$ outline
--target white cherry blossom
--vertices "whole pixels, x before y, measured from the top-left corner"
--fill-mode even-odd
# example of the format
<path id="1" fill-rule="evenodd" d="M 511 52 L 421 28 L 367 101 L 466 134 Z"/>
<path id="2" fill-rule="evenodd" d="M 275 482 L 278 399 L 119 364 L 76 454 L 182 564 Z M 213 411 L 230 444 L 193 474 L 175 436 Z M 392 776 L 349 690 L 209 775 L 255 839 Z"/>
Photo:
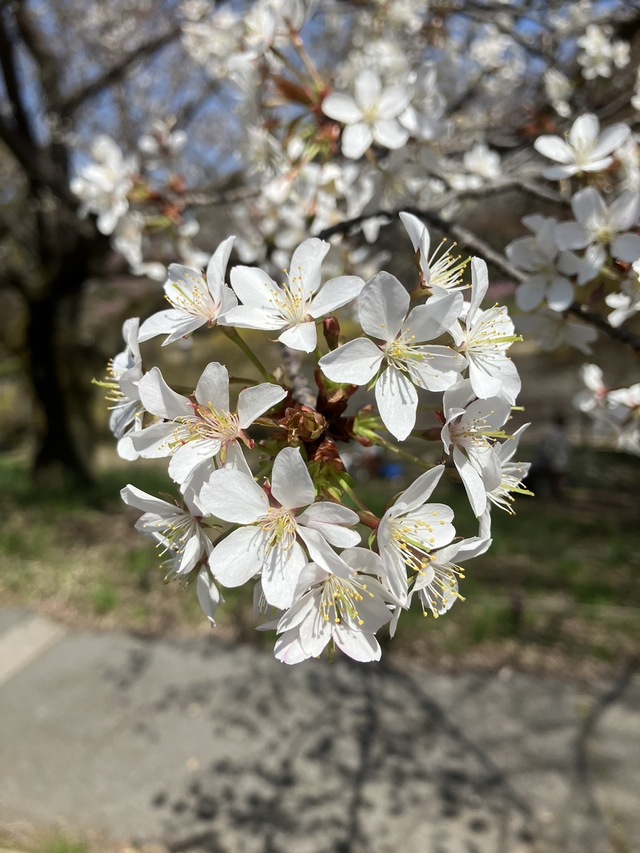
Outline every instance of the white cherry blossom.
<path id="1" fill-rule="evenodd" d="M 566 141 L 555 135 L 542 135 L 535 140 L 534 147 L 542 155 L 561 164 L 543 171 L 543 176 L 550 180 L 560 180 L 582 172 L 596 172 L 606 168 L 613 162 L 612 152 L 624 143 L 629 135 L 629 127 L 621 123 L 610 126 L 600 134 L 600 124 L 596 115 L 588 113 L 577 118 L 568 134 Z"/>
<path id="2" fill-rule="evenodd" d="M 401 212 L 399 216 L 412 242 L 421 276 L 421 284 L 426 289 L 433 290 L 437 288 L 452 290 L 466 287 L 462 281 L 463 274 L 468 264 L 468 260 L 462 260 L 460 256 L 451 255 L 452 246 L 443 248 L 447 241 L 443 240 L 430 256 L 430 245 L 431 239 L 427 226 L 411 213 Z"/>
<path id="3" fill-rule="evenodd" d="M 131 440 L 131 433 L 142 428 L 142 419 L 145 411 L 139 397 L 138 384 L 143 375 L 142 360 L 138 341 L 139 317 L 126 319 L 121 330 L 125 341 L 125 349 L 110 360 L 107 370 L 107 378 L 102 382 L 95 383 L 107 390 L 107 399 L 110 404 L 111 411 L 109 427 L 117 442 L 117 452 L 121 458 L 131 461 L 138 457 Z"/>
<path id="4" fill-rule="evenodd" d="M 190 484 L 194 477 L 204 481 L 206 474 L 213 470 L 212 458 L 217 457 L 221 465 L 250 471 L 241 448 L 241 442 L 250 447 L 254 444 L 245 432 L 257 418 L 284 398 L 287 392 L 277 384 L 265 383 L 240 390 L 237 411 L 231 411 L 229 397 L 229 378 L 227 368 L 218 362 L 211 362 L 204 370 L 191 399 L 175 392 L 166 383 L 159 369 L 155 367 L 145 375 L 139 384 L 140 399 L 146 410 L 163 420 L 136 433 L 132 438 L 135 448 L 143 458 L 172 456 L 169 466 L 169 473 L 173 480 L 183 486 Z"/>
<path id="5" fill-rule="evenodd" d="M 409 131 L 402 126 L 397 118 L 408 108 L 411 97 L 410 86 L 400 84 L 384 88 L 381 80 L 377 73 L 369 69 L 364 69 L 355 77 L 353 97 L 344 93 L 335 92 L 328 95 L 322 103 L 322 110 L 328 117 L 346 125 L 342 135 L 342 151 L 345 156 L 352 159 L 358 159 L 375 143 L 389 149 L 397 149 L 405 145 L 409 137 Z"/>
<path id="6" fill-rule="evenodd" d="M 230 469 L 215 471 L 201 490 L 201 501 L 208 513 L 224 521 L 242 525 L 217 544 L 210 558 L 210 566 L 214 576 L 224 586 L 233 587 L 241 585 L 256 575 L 260 575 L 265 599 L 274 607 L 285 609 L 291 606 L 300 573 L 309 559 L 300 541 L 304 543 L 311 559 L 315 560 L 318 553 L 318 537 L 338 547 L 351 547 L 359 543 L 360 535 L 351 527 L 358 522 L 358 514 L 347 508 L 331 502 L 315 502 L 315 487 L 298 448 L 285 447 L 274 460 L 270 492 L 273 504 L 265 491 L 246 472 Z"/>
<path id="7" fill-rule="evenodd" d="M 621 283 L 621 291 L 618 293 L 613 293 L 609 294 L 605 297 L 605 301 L 608 306 L 614 309 L 608 316 L 608 321 L 613 327 L 617 327 L 621 325 L 628 319 L 636 313 L 640 311 L 640 259 L 632 264 L 631 275 Z"/>
<path id="8" fill-rule="evenodd" d="M 474 256 L 471 260 L 472 285 L 471 296 L 462 325 L 458 324 L 451 329 L 457 348 L 466 356 L 469 366 L 469 380 L 475 394 L 482 399 L 499 395 L 513 405 L 521 387 L 521 382 L 516 367 L 507 355 L 507 349 L 520 338 L 516 334 L 513 323 L 505 306 L 497 306 L 484 310 L 480 307 L 488 289 L 488 272 L 486 262 Z"/>
<path id="9" fill-rule="evenodd" d="M 491 538 L 474 537 L 457 541 L 428 553 L 425 567 L 417 573 L 410 597 L 416 596 L 420 601 L 424 615 L 432 614 L 435 619 L 446 613 L 461 596 L 458 587 L 458 579 L 465 576 L 464 569 L 457 563 L 471 559 L 486 552 L 492 543 Z"/>
<path id="10" fill-rule="evenodd" d="M 464 380 L 444 393 L 444 424 L 440 435 L 446 452 L 451 455 L 464 486 L 474 514 L 479 517 L 484 513 L 487 503 L 487 493 L 497 488 L 501 481 L 501 464 L 494 447 L 497 439 L 506 437 L 502 429 L 510 415 L 511 406 L 504 398 L 496 397 L 478 400 L 469 380 Z"/>
<path id="11" fill-rule="evenodd" d="M 506 248 L 505 252 L 508 258 L 515 266 L 531 275 L 517 287 L 515 298 L 517 306 L 523 311 L 532 311 L 545 301 L 553 311 L 564 311 L 573 301 L 574 289 L 572 284 L 563 272 L 563 259 L 555 239 L 555 234 L 558 223 L 554 218 L 532 216 L 523 218 L 523 223 L 533 232 L 533 236 L 520 238 L 511 242 Z"/>
<path id="12" fill-rule="evenodd" d="M 316 321 L 356 298 L 364 285 L 364 280 L 357 276 L 341 276 L 321 284 L 321 265 L 330 247 L 328 243 L 315 238 L 307 239 L 294 251 L 286 282 L 279 286 L 265 271 L 254 267 L 236 266 L 231 270 L 231 284 L 242 304 L 228 312 L 223 319 L 225 325 L 243 328 L 281 331 L 277 339 L 292 349 L 311 352 L 317 347 Z"/>
<path id="13" fill-rule="evenodd" d="M 367 661 L 380 660 L 381 648 L 375 636 L 380 627 L 390 621 L 392 614 L 386 602 L 392 598 L 376 578 L 382 573 L 380 556 L 364 548 L 348 548 L 339 556 L 327 548 L 321 548 L 322 564 L 312 562 L 303 568 L 296 587 L 293 605 L 278 621 L 277 630 L 280 635 L 275 646 L 275 657 L 285 663 L 294 664 L 319 655 L 332 640 L 338 648 L 354 660 Z"/>
<path id="14" fill-rule="evenodd" d="M 97 228 L 102 234 L 109 235 L 113 233 L 119 221 L 129 210 L 129 202 L 127 196 L 133 185 L 133 177 L 137 169 L 135 158 L 126 158 L 115 141 L 110 136 L 102 135 L 96 138 L 90 149 L 94 161 L 79 169 L 78 174 L 71 182 L 71 190 L 81 200 L 80 215 L 84 216 L 90 213 L 97 215 Z"/>
<path id="15" fill-rule="evenodd" d="M 383 563 L 384 581 L 401 605 L 406 607 L 410 587 L 419 573 L 428 567 L 431 552 L 449 544 L 455 536 L 455 529 L 452 523 L 454 514 L 450 507 L 437 503 L 426 503 L 437 486 L 445 467 L 440 465 L 421 475 L 397 497 L 392 506 L 384 513 L 377 531 L 377 543 Z"/>
<path id="16" fill-rule="evenodd" d="M 189 334 L 204 325 L 211 327 L 225 314 L 237 305 L 237 298 L 231 289 L 225 285 L 225 273 L 235 237 L 229 237 L 221 243 L 212 256 L 208 264 L 205 278 L 199 270 L 173 263 L 169 268 L 169 277 L 164 286 L 165 296 L 173 307 L 152 315 L 141 325 L 139 341 L 145 341 L 162 334 L 167 334 L 163 347 Z"/>
<path id="17" fill-rule="evenodd" d="M 436 339 L 452 326 L 462 307 L 462 296 L 458 293 L 441 293 L 409 311 L 411 297 L 401 283 L 389 273 L 380 272 L 364 286 L 358 302 L 358 315 L 363 331 L 381 343 L 376 343 L 368 338 L 356 338 L 321 358 L 318 366 L 331 381 L 364 385 L 375 377 L 375 396 L 383 423 L 396 438 L 404 441 L 415 425 L 418 396 L 415 387 L 433 391 L 440 391 L 456 383 L 467 361 L 450 347 L 442 345 L 425 346 L 424 342 Z"/>
<path id="18" fill-rule="evenodd" d="M 597 340 L 597 332 L 593 327 L 581 322 L 577 322 L 564 314 L 558 313 L 548 308 L 543 308 L 534 313 L 520 316 L 516 318 L 516 328 L 518 332 L 532 336 L 536 339 L 537 344 L 543 351 L 551 351 L 564 346 L 571 346 L 588 355 L 592 352 L 591 344 Z"/>
<path id="19" fill-rule="evenodd" d="M 212 552 L 212 544 L 201 524 L 198 509 L 193 505 L 184 508 L 148 494 L 134 486 L 128 484 L 120 493 L 123 501 L 128 505 L 144 511 L 144 513 L 136 523 L 136 529 L 154 539 L 163 554 L 168 553 L 173 562 L 170 575 L 175 577 L 187 575 Z"/>
<path id="20" fill-rule="evenodd" d="M 587 187 L 573 195 L 572 208 L 576 221 L 560 223 L 556 233 L 557 244 L 562 249 L 581 249 L 586 248 L 585 261 L 590 269 L 592 278 L 599 274 L 607 259 L 607 251 L 615 258 L 627 262 L 632 262 L 640 259 L 640 236 L 630 231 L 636 224 L 640 210 L 640 193 L 629 191 L 623 193 L 608 206 L 598 191 L 592 187 Z"/>

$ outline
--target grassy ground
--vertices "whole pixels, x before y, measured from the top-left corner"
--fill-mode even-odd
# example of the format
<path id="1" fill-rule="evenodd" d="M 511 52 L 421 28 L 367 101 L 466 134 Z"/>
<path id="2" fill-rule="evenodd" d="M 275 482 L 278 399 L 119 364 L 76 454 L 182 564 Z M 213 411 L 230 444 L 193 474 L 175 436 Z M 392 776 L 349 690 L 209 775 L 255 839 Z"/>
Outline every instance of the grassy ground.
<path id="1" fill-rule="evenodd" d="M 618 666 L 640 647 L 640 533 L 637 518 L 640 459 L 590 450 L 575 453 L 571 480 L 561 501 L 520 497 L 515 518 L 494 511 L 494 544 L 489 554 L 469 562 L 461 590 L 464 597 L 444 619 L 425 618 L 419 610 L 402 616 L 397 637 L 388 646 L 386 654 L 446 669 L 509 666 L 525 671 L 591 678 Z M 0 461 L 0 594 L 4 606 L 32 608 L 75 626 L 106 629 L 118 628 L 151 635 L 203 635 L 210 631 L 195 598 L 195 590 L 163 583 L 163 573 L 153 545 L 132 528 L 138 513 L 122 506 L 117 493 L 129 481 L 153 493 L 173 491 L 161 469 L 145 465 L 108 467 L 101 475 L 99 486 L 92 495 L 38 495 L 29 486 L 24 460 L 8 456 Z M 270 645 L 273 637 L 255 632 L 250 597 L 246 590 L 230 590 L 220 616 L 219 632 L 225 639 Z M 460 486 L 442 481 L 435 496 L 455 509 L 460 534 L 475 534 L 473 520 L 465 516 L 466 501 Z M 367 486 L 370 504 L 379 512 L 403 484 L 376 482 Z"/>

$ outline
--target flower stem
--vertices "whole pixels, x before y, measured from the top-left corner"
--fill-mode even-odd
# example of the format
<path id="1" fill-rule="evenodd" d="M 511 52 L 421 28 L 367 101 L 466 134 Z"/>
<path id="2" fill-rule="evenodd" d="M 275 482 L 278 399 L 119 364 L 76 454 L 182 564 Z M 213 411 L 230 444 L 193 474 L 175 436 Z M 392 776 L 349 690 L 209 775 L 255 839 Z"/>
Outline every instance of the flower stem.
<path id="1" fill-rule="evenodd" d="M 275 379 L 266 369 L 260 360 L 245 341 L 239 334 L 234 327 L 222 327 L 225 333 L 245 354 L 266 380 L 271 383 L 275 383 Z"/>
<path id="2" fill-rule="evenodd" d="M 425 461 L 393 444 L 377 434 L 377 442 L 387 450 L 427 470 L 431 470 L 435 466 L 431 464 L 427 464 Z"/>

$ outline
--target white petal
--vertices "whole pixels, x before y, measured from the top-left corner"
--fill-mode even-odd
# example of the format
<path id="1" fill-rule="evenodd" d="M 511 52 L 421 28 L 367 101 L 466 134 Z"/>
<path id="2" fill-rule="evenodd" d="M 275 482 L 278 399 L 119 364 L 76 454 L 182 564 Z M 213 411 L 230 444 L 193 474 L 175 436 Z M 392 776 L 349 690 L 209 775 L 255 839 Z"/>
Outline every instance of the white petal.
<path id="1" fill-rule="evenodd" d="M 269 501 L 264 491 L 255 482 L 251 477 L 241 471 L 229 468 L 224 468 L 213 473 L 208 483 L 203 486 L 200 495 L 200 501 L 210 514 L 226 521 L 245 524 L 253 522 L 269 511 Z"/>
<path id="2" fill-rule="evenodd" d="M 519 309 L 525 312 L 531 311 L 540 305 L 545 298 L 547 287 L 546 279 L 541 275 L 531 277 L 518 286 L 515 293 L 515 301 Z"/>
<path id="3" fill-rule="evenodd" d="M 291 606 L 294 594 L 301 571 L 308 561 L 301 546 L 298 542 L 294 542 L 289 550 L 277 546 L 264 554 L 262 565 L 262 585 L 265 597 L 270 604 L 280 609 L 285 609 Z"/>
<path id="4" fill-rule="evenodd" d="M 365 283 L 363 279 L 357 276 L 340 276 L 326 282 L 317 294 L 309 307 L 308 312 L 313 318 L 318 318 L 328 314 L 352 301 L 359 295 Z"/>
<path id="5" fill-rule="evenodd" d="M 170 420 L 183 416 L 188 416 L 193 412 L 188 399 L 172 390 L 166 383 L 158 367 L 154 367 L 143 376 L 139 383 L 138 388 L 141 402 L 147 411 L 157 416 Z"/>
<path id="6" fill-rule="evenodd" d="M 382 351 L 371 341 L 365 338 L 358 338 L 342 346 L 322 357 L 318 363 L 322 371 L 331 381 L 342 383 L 350 383 L 360 385 L 365 384 L 371 380 L 377 371 L 384 357 Z"/>
<path id="7" fill-rule="evenodd" d="M 276 659 L 288 665 L 293 665 L 301 662 L 311 657 L 302 646 L 296 628 L 279 635 L 274 648 L 274 654 Z"/>
<path id="8" fill-rule="evenodd" d="M 405 511 L 408 512 L 413 510 L 424 503 L 430 497 L 437 485 L 445 470 L 444 465 L 439 465 L 421 475 L 396 499 L 396 504 L 401 503 L 405 506 Z"/>
<path id="9" fill-rule="evenodd" d="M 233 327 L 266 330 L 274 330 L 281 329 L 287 322 L 280 313 L 274 310 L 269 306 L 263 309 L 259 307 L 246 305 L 243 305 L 233 308 L 225 314 L 222 324 Z"/>
<path id="10" fill-rule="evenodd" d="M 378 119 L 373 126 L 373 139 L 380 145 L 393 150 L 400 148 L 405 145 L 409 137 L 408 131 L 401 126 L 395 119 Z"/>
<path id="11" fill-rule="evenodd" d="M 610 221 L 613 230 L 617 232 L 622 232 L 633 228 L 637 220 L 640 207 L 640 193 L 636 192 L 626 191 L 611 204 L 609 213 Z"/>
<path id="12" fill-rule="evenodd" d="M 403 331 L 410 331 L 415 337 L 416 342 L 430 341 L 438 337 L 449 329 L 460 315 L 463 304 L 462 293 L 446 293 L 441 297 L 428 299 L 425 304 L 412 309 L 403 325 Z"/>
<path id="13" fill-rule="evenodd" d="M 352 124 L 358 122 L 362 119 L 362 112 L 351 96 L 341 93 L 331 93 L 322 101 L 322 111 L 330 118 L 345 124 Z"/>
<path id="14" fill-rule="evenodd" d="M 400 331 L 409 309 L 410 297 L 407 291 L 394 275 L 383 271 L 374 276 L 362 289 L 358 302 L 358 314 L 361 326 L 365 332 L 373 337 L 389 342 L 394 340 Z"/>
<path id="15" fill-rule="evenodd" d="M 212 256 L 207 266 L 206 277 L 208 288 L 214 302 L 218 306 L 222 300 L 222 293 L 227 266 L 234 242 L 236 238 L 232 236 L 222 242 L 218 247 Z"/>
<path id="16" fill-rule="evenodd" d="M 287 447 L 280 451 L 273 464 L 272 479 L 272 492 L 277 501 L 285 508 L 290 509 L 306 506 L 313 503 L 315 496 L 315 487 L 299 449 L 295 447 Z"/>
<path id="17" fill-rule="evenodd" d="M 383 91 L 378 102 L 378 115 L 383 119 L 393 119 L 401 113 L 408 107 L 411 100 L 412 92 L 408 86 L 396 85 L 388 88 Z"/>
<path id="18" fill-rule="evenodd" d="M 271 301 L 279 295 L 279 287 L 265 272 L 258 268 L 239 265 L 232 268 L 230 275 L 231 282 L 233 289 L 244 305 L 248 306 L 264 308 L 268 307 Z"/>
<path id="19" fill-rule="evenodd" d="M 352 159 L 359 159 L 370 147 L 373 141 L 373 137 L 371 129 L 367 124 L 361 123 L 345 126 L 342 137 L 342 152 L 345 157 Z"/>
<path id="20" fill-rule="evenodd" d="M 599 192 L 593 187 L 588 187 L 575 194 L 572 200 L 571 205 L 576 221 L 585 228 L 589 230 L 597 223 L 602 223 L 606 220 L 608 213 L 607 206 Z"/>
<path id="21" fill-rule="evenodd" d="M 622 123 L 618 123 L 607 128 L 603 131 L 593 149 L 592 154 L 593 159 L 598 159 L 609 154 L 622 145 L 628 137 L 630 133 L 630 128 L 626 125 Z"/>
<path id="22" fill-rule="evenodd" d="M 252 526 L 240 528 L 232 532 L 214 548 L 209 558 L 209 566 L 214 576 L 223 586 L 230 587 L 241 586 L 260 571 L 265 544 L 265 534 L 260 528 Z"/>
<path id="23" fill-rule="evenodd" d="M 564 164 L 571 164 L 574 160 L 574 153 L 570 146 L 557 136 L 548 135 L 544 135 L 537 138 L 534 142 L 534 148 L 542 155 L 548 158 Z"/>
<path id="24" fill-rule="evenodd" d="M 627 233 L 614 238 L 611 243 L 611 254 L 616 258 L 629 263 L 636 261 L 640 256 L 640 236 L 635 234 Z"/>
<path id="25" fill-rule="evenodd" d="M 336 503 L 323 501 L 312 504 L 302 513 L 296 518 L 299 522 L 312 527 L 316 527 L 318 523 L 328 524 L 351 525 L 357 524 L 359 520 L 358 514 L 349 508 Z"/>
<path id="26" fill-rule="evenodd" d="M 287 391 L 279 386 L 271 383 L 263 383 L 259 385 L 243 389 L 238 396 L 238 415 L 240 429 L 246 429 L 261 415 L 274 406 L 287 395 Z"/>
<path id="27" fill-rule="evenodd" d="M 218 362 L 212 362 L 206 366 L 199 380 L 195 390 L 195 396 L 198 403 L 205 405 L 211 405 L 220 412 L 229 413 L 229 378 L 227 368 Z"/>
<path id="28" fill-rule="evenodd" d="M 188 315 L 181 311 L 171 308 L 154 314 L 144 321 L 140 327 L 138 342 L 143 342 L 162 334 L 171 335 L 171 340 L 164 343 L 169 343 L 178 338 L 184 337 L 206 323 L 206 317 Z"/>
<path id="29" fill-rule="evenodd" d="M 565 222 L 558 225 L 556 232 L 556 241 L 560 250 L 573 249 L 581 249 L 586 247 L 589 243 L 591 239 L 590 235 L 582 226 L 575 222 Z"/>
<path id="30" fill-rule="evenodd" d="M 343 628 L 339 625 L 335 627 L 333 635 L 336 644 L 344 653 L 354 660 L 361 662 L 366 662 L 377 661 L 381 659 L 381 648 L 376 638 L 373 634 L 363 633 Z"/>
<path id="31" fill-rule="evenodd" d="M 180 511 L 175 505 L 149 494 L 132 485 L 128 485 L 120 491 L 122 500 L 128 505 L 144 511 L 159 514 L 159 515 L 174 514 Z"/>
<path id="32" fill-rule="evenodd" d="M 380 95 L 382 88 L 380 77 L 373 71 L 369 69 L 363 69 L 356 77 L 354 86 L 355 92 L 355 99 L 358 104 L 365 111 L 370 110 L 376 103 Z"/>
<path id="33" fill-rule="evenodd" d="M 292 284 L 295 277 L 300 279 L 302 292 L 307 301 L 319 289 L 321 282 L 321 266 L 323 261 L 330 249 L 330 243 L 316 238 L 311 238 L 306 240 L 297 247 L 291 259 L 289 271 L 289 279 Z"/>
<path id="34" fill-rule="evenodd" d="M 375 387 L 375 395 L 380 415 L 385 426 L 400 442 L 408 437 L 415 424 L 418 395 L 413 385 L 402 372 L 390 365 L 380 376 Z"/>
<path id="35" fill-rule="evenodd" d="M 481 516 L 485 510 L 487 503 L 487 491 L 480 475 L 465 456 L 458 449 L 454 447 L 453 454 L 454 462 L 457 467 L 474 514 L 477 518 Z"/>
<path id="36" fill-rule="evenodd" d="M 471 325 L 476 314 L 480 309 L 481 304 L 487 292 L 489 283 L 487 263 L 479 257 L 472 257 L 471 261 L 472 289 L 471 300 L 467 315 L 467 325 Z"/>
<path id="37" fill-rule="evenodd" d="M 593 113 L 588 113 L 580 116 L 576 119 L 569 133 L 568 140 L 570 145 L 576 148 L 585 148 L 594 144 L 598 137 L 600 128 L 599 120 Z"/>
<path id="38" fill-rule="evenodd" d="M 317 335 L 315 321 L 308 321 L 294 324 L 281 333 L 277 338 L 280 342 L 292 349 L 308 353 L 313 352 L 317 344 Z"/>
<path id="39" fill-rule="evenodd" d="M 547 303 L 551 309 L 558 312 L 562 312 L 570 306 L 573 300 L 574 292 L 573 285 L 565 278 L 561 276 L 555 276 L 547 293 Z"/>
<path id="40" fill-rule="evenodd" d="M 169 475 L 176 483 L 183 484 L 187 481 L 195 468 L 205 461 L 210 459 L 219 453 L 222 443 L 218 440 L 206 440 L 189 442 L 178 448 L 173 455 L 169 465 Z"/>
<path id="41" fill-rule="evenodd" d="M 224 600 L 212 579 L 209 571 L 206 567 L 199 572 L 196 584 L 196 591 L 199 602 L 212 627 L 215 627 L 215 614 L 218 607 Z"/>
<path id="42" fill-rule="evenodd" d="M 430 236 L 428 230 L 422 221 L 412 214 L 404 212 L 400 212 L 399 216 L 411 240 L 414 250 L 425 254 L 425 261 L 427 260 L 430 246 Z"/>
<path id="43" fill-rule="evenodd" d="M 147 428 L 129 433 L 129 437 L 135 451 L 144 458 L 156 458 L 168 456 L 173 452 L 169 444 L 175 437 L 176 428 L 174 424 L 170 423 L 156 423 Z"/>

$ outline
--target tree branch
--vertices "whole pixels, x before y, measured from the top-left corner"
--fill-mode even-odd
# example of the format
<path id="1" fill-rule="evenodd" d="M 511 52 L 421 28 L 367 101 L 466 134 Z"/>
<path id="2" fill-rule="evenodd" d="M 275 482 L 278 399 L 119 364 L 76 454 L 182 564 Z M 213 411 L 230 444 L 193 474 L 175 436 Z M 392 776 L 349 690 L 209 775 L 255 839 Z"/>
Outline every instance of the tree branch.
<path id="1" fill-rule="evenodd" d="M 85 102 L 105 89 L 119 82 L 128 72 L 133 64 L 151 56 L 178 38 L 181 32 L 178 26 L 171 30 L 153 39 L 126 56 L 119 62 L 90 82 L 80 87 L 70 94 L 62 98 L 58 108 L 59 115 L 64 118 L 69 117 L 82 106 Z"/>
<path id="2" fill-rule="evenodd" d="M 18 132 L 28 140 L 33 143 L 33 135 L 30 121 L 22 97 L 16 64 L 14 45 L 5 25 L 4 10 L 0 10 L 0 63 L 13 118 Z"/>

